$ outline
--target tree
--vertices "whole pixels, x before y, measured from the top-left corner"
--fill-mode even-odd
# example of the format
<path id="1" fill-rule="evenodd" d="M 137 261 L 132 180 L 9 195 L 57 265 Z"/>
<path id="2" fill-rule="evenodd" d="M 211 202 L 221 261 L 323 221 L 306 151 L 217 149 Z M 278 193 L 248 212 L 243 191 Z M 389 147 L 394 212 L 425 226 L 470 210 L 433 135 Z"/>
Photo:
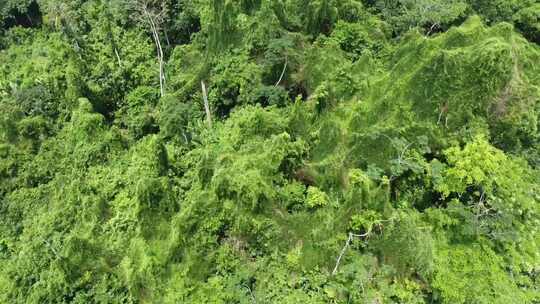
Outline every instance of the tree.
<path id="1" fill-rule="evenodd" d="M 438 0 L 379 0 L 374 3 L 376 8 L 382 15 L 393 27 L 396 33 L 400 33 L 415 27 L 423 27 L 428 34 L 435 30 L 447 28 L 453 22 L 463 16 L 467 8 L 467 4 L 462 0 L 452 0 L 448 1 Z"/>
<path id="2" fill-rule="evenodd" d="M 155 44 L 157 52 L 157 57 L 159 64 L 159 72 L 160 90 L 161 96 L 165 96 L 165 89 L 166 81 L 164 55 L 163 48 L 161 42 L 160 33 L 163 29 L 163 25 L 165 21 L 165 17 L 167 14 L 167 7 L 165 1 L 159 0 L 158 1 L 152 0 L 135 0 L 130 3 L 131 8 L 135 11 L 135 20 L 143 22 L 147 26 L 147 30 L 151 32 L 153 40 Z"/>

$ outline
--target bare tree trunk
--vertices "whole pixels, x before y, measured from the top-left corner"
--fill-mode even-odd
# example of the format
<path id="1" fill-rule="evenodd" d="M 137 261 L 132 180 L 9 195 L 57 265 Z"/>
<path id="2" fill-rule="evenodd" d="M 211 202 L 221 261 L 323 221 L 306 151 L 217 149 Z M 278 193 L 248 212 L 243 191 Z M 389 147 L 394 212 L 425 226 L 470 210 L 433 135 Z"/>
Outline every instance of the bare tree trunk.
<path id="1" fill-rule="evenodd" d="M 274 87 L 277 87 L 281 82 L 283 78 L 287 68 L 288 62 L 288 58 L 286 55 L 285 59 L 285 63 L 281 74 L 279 80 L 275 83 Z"/>
<path id="2" fill-rule="evenodd" d="M 212 120 L 209 105 L 206 88 L 204 81 L 201 81 L 201 84 L 203 96 L 204 105 L 207 119 L 207 122 L 210 128 L 212 127 Z"/>
<path id="3" fill-rule="evenodd" d="M 136 11 L 134 18 L 138 21 L 141 21 L 148 24 L 151 33 L 156 47 L 157 57 L 159 64 L 159 72 L 160 94 L 162 98 L 165 95 L 166 81 L 164 54 L 161 42 L 160 35 L 164 21 L 164 17 L 166 14 L 167 9 L 164 1 L 157 1 L 160 3 L 155 3 L 155 1 L 147 0 L 131 0 L 132 6 Z M 166 37 L 167 35 L 166 30 L 164 32 Z M 168 36 L 167 38 L 167 44 L 168 42 Z"/>
<path id="4" fill-rule="evenodd" d="M 346 251 L 350 245 L 354 237 L 365 237 L 369 235 L 370 233 L 370 231 L 367 232 L 367 233 L 359 235 L 357 234 L 349 233 L 348 238 L 337 259 L 336 264 L 332 272 L 332 275 L 336 275 L 340 264 L 341 260 L 346 252 Z"/>
<path id="5" fill-rule="evenodd" d="M 160 88 L 160 92 L 162 98 L 165 94 L 165 82 L 166 82 L 164 70 L 164 56 L 162 46 L 161 44 L 158 30 L 153 18 L 149 12 L 145 9 L 145 13 L 148 19 L 150 25 L 157 51 L 157 55 L 159 63 L 159 72 Z"/>
<path id="6" fill-rule="evenodd" d="M 118 61 L 119 67 L 121 67 L 122 66 L 121 59 L 119 55 L 119 53 L 116 47 L 114 47 L 114 50 L 116 57 Z"/>

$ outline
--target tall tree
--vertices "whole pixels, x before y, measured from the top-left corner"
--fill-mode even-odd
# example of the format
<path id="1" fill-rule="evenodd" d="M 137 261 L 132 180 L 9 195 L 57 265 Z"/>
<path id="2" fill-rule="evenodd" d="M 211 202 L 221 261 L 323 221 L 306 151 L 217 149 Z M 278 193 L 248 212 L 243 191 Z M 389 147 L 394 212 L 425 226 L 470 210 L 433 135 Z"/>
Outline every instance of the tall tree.
<path id="1" fill-rule="evenodd" d="M 159 64 L 159 70 L 160 92 L 161 96 L 165 96 L 165 88 L 166 82 L 164 56 L 163 48 L 161 42 L 160 33 L 163 29 L 163 25 L 165 22 L 165 17 L 167 14 L 167 6 L 165 2 L 160 0 L 156 1 L 150 0 L 135 0 L 131 2 L 131 7 L 136 13 L 134 16 L 135 20 L 143 22 L 151 34 L 157 50 L 157 57 Z"/>

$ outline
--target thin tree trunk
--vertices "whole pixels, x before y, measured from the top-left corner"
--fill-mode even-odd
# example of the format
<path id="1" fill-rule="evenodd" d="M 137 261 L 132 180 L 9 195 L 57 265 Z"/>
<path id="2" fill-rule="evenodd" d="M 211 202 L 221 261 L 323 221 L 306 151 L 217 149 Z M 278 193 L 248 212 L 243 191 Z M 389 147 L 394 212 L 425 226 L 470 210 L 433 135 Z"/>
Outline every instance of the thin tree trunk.
<path id="1" fill-rule="evenodd" d="M 212 127 L 212 121 L 210 109 L 208 100 L 206 87 L 204 81 L 201 81 L 201 85 L 203 96 L 204 106 L 206 114 L 207 122 L 210 128 Z"/>
<path id="2" fill-rule="evenodd" d="M 336 264 L 332 272 L 332 275 L 336 275 L 340 264 L 341 260 L 346 252 L 346 251 L 350 245 L 354 237 L 365 237 L 369 235 L 370 233 L 370 231 L 367 232 L 367 233 L 359 235 L 357 234 L 349 233 L 348 238 L 337 259 Z"/>
<path id="3" fill-rule="evenodd" d="M 121 57 L 120 59 L 119 53 L 116 47 L 114 47 L 114 51 L 117 59 L 118 61 L 119 67 L 121 67 L 122 66 L 121 61 Z"/>
<path id="4" fill-rule="evenodd" d="M 165 84 L 166 78 L 165 80 L 164 65 L 164 56 L 160 40 L 159 33 L 158 33 L 156 25 L 151 15 L 146 10 L 145 12 L 146 14 L 151 27 L 152 32 L 155 44 L 156 44 L 158 61 L 159 61 L 159 71 L 160 89 L 160 93 L 162 98 L 165 94 Z"/>
<path id="5" fill-rule="evenodd" d="M 288 62 L 288 58 L 286 55 L 285 59 L 285 63 L 281 74 L 279 80 L 275 83 L 274 87 L 277 87 L 281 82 L 283 78 L 287 68 Z"/>

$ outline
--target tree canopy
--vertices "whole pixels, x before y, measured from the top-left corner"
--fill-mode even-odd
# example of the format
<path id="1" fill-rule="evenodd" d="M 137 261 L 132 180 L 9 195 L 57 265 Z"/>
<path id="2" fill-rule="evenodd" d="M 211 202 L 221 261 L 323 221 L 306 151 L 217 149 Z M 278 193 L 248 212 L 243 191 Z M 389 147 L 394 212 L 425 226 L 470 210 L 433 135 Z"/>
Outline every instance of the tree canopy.
<path id="1" fill-rule="evenodd" d="M 464 303 L 540 303 L 540 6 L 535 0 L 241 0 L 25 0 L 0 0 L 0 283 L 0 303 Z"/>

